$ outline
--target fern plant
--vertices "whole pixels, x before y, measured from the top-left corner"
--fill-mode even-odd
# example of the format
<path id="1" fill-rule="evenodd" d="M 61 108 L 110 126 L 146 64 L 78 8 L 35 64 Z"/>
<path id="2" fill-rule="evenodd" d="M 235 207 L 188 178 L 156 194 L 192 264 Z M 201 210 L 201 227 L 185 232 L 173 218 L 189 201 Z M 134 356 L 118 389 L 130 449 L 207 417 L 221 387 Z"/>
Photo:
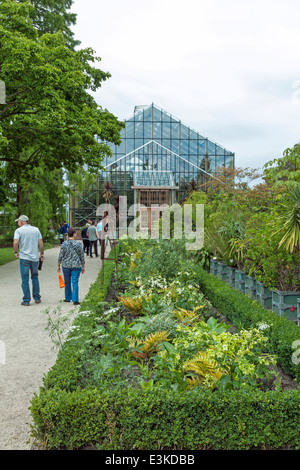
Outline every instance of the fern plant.
<path id="1" fill-rule="evenodd" d="M 138 315 L 142 308 L 142 298 L 138 298 L 134 299 L 135 298 L 117 296 L 117 299 L 131 311 L 133 313 Z"/>
<path id="2" fill-rule="evenodd" d="M 179 307 L 174 310 L 174 314 L 178 319 L 182 321 L 186 321 L 186 320 L 192 323 L 198 320 L 199 320 L 199 314 L 197 313 L 198 311 L 199 310 L 205 307 L 204 305 L 202 306 L 196 306 L 193 310 L 189 310 L 181 308 L 179 308 Z"/>
<path id="3" fill-rule="evenodd" d="M 183 367 L 187 374 L 187 381 L 190 388 L 197 386 L 203 383 L 209 388 L 215 388 L 216 383 L 223 377 L 224 373 L 218 366 L 217 362 L 216 362 L 209 358 L 206 352 L 201 351 L 196 354 L 194 358 L 186 362 Z"/>
<path id="4" fill-rule="evenodd" d="M 125 297 L 117 296 L 117 299 L 130 310 L 133 314 L 137 315 L 142 312 L 143 307 L 143 303 L 149 301 L 151 297 L 151 295 L 147 296 L 139 297 L 134 298 L 132 297 Z"/>
<path id="5" fill-rule="evenodd" d="M 158 349 L 160 344 L 165 341 L 169 341 L 169 335 L 168 331 L 161 331 L 152 333 L 147 336 L 143 339 L 131 338 L 131 341 L 129 345 L 131 349 L 132 354 L 136 357 L 142 358 L 143 359 L 152 355 L 156 353 Z"/>

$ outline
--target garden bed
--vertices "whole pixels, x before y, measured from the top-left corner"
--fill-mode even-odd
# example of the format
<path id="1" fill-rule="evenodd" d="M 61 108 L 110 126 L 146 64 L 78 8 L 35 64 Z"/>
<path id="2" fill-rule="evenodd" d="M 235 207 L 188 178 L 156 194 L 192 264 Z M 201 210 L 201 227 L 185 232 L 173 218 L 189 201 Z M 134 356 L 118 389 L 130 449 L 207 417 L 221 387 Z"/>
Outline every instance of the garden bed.
<path id="1" fill-rule="evenodd" d="M 115 276 L 111 284 L 113 267 L 106 269 L 105 294 L 97 300 L 94 289 L 81 312 L 79 329 L 72 332 L 61 353 L 55 366 L 45 379 L 44 386 L 39 396 L 35 396 L 32 403 L 32 412 L 34 420 L 33 436 L 48 448 L 81 448 L 94 444 L 103 449 L 236 449 L 297 447 L 299 443 L 299 391 L 292 378 L 283 384 L 284 377 L 281 373 L 281 382 L 274 352 L 265 347 L 269 340 L 260 324 L 246 330 L 228 320 L 222 309 L 214 307 L 199 287 L 199 273 L 193 261 L 176 244 L 136 243 L 125 241 L 120 244 L 120 262 L 118 266 L 118 285 Z"/>

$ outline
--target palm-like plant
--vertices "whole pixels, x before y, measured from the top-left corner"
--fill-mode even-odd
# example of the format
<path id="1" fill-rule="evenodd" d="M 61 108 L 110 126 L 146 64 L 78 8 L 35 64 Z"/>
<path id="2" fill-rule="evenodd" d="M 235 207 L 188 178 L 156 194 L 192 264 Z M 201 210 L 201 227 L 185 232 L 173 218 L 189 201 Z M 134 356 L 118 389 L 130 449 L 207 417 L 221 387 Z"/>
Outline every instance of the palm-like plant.
<path id="1" fill-rule="evenodd" d="M 279 244 L 279 247 L 283 247 L 287 251 L 291 253 L 296 251 L 300 252 L 300 182 L 288 189 L 287 199 L 287 203 L 282 206 L 286 211 L 284 215 L 280 217 L 284 231 L 285 232 Z"/>
<path id="2" fill-rule="evenodd" d="M 107 181 L 104 186 L 103 198 L 105 199 L 106 203 L 110 200 L 113 194 L 112 191 L 112 187 L 109 181 Z"/>

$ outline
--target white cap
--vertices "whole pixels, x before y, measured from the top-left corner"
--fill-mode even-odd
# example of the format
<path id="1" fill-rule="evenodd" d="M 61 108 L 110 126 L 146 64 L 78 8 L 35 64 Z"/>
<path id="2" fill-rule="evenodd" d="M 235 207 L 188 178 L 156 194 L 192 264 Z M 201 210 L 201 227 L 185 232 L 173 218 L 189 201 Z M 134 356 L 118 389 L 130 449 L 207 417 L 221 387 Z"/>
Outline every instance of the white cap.
<path id="1" fill-rule="evenodd" d="M 18 219 L 15 220 L 15 222 L 20 221 L 18 220 L 22 221 L 27 222 L 29 221 L 29 218 L 25 215 L 20 215 Z"/>

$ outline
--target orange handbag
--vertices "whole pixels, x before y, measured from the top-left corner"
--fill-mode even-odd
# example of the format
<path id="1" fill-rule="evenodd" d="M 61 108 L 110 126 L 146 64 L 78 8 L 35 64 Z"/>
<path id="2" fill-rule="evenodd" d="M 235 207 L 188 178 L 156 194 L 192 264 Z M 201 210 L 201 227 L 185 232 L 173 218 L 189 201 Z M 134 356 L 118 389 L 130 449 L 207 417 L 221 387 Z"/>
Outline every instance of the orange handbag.
<path id="1" fill-rule="evenodd" d="M 59 274 L 58 278 L 59 276 L 59 287 L 61 288 L 65 287 L 65 284 L 63 280 L 61 275 Z"/>

